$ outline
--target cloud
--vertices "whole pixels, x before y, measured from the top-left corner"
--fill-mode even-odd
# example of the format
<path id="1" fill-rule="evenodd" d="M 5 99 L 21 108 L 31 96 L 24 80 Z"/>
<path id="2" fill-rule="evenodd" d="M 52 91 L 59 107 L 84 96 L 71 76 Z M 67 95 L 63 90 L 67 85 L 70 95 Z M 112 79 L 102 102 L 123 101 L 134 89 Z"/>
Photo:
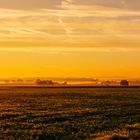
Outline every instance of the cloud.
<path id="1" fill-rule="evenodd" d="M 70 5 L 72 4 L 74 0 L 62 0 L 61 2 L 61 6 L 59 6 L 63 9 L 69 9 Z"/>
<path id="2" fill-rule="evenodd" d="M 31 45 L 50 47 L 50 46 L 57 47 L 72 47 L 70 46 L 77 47 L 90 47 L 95 48 L 100 47 L 105 48 L 103 47 L 121 48 L 125 48 L 127 45 L 131 48 L 135 47 L 136 49 L 140 44 L 139 38 L 140 36 L 140 31 L 139 27 L 140 21 L 140 11 L 133 10 L 120 8 L 115 8 L 115 1 L 111 1 L 110 6 L 109 3 L 104 1 L 100 1 L 92 0 L 94 1 L 72 0 L 61 0 L 53 2 L 57 8 L 48 8 L 40 7 L 36 9 L 0 9 L 0 37 L 1 39 L 0 44 L 4 45 L 4 46 L 12 44 L 15 40 L 17 46 L 23 44 L 28 46 Z M 119 5 L 121 3 L 129 5 L 130 1 L 129 2 L 125 1 L 118 1 Z"/>
<path id="3" fill-rule="evenodd" d="M 138 0 L 116 0 L 118 1 L 114 0 L 106 0 L 108 1 L 102 0 L 91 0 L 93 1 L 89 0 L 85 1 L 86 0 L 76 0 L 75 3 L 78 4 L 80 3 L 82 5 L 97 5 L 107 7 L 122 9 L 127 9 L 136 11 L 134 10 L 140 10 L 140 1 Z"/>
<path id="4" fill-rule="evenodd" d="M 0 0 L 0 8 L 9 9 L 22 9 L 26 10 L 37 9 L 57 9 L 61 8 L 58 6 L 63 5 L 62 7 L 68 8 L 68 5 L 72 4 L 77 5 L 97 5 L 107 7 L 111 7 L 125 9 L 136 10 L 140 10 L 140 1 L 138 0 L 107 0 L 108 1 L 102 0 L 48 0 L 50 1 L 44 0 L 12 0 Z"/>
<path id="5" fill-rule="evenodd" d="M 59 17 L 58 21 L 62 26 L 66 34 L 69 38 L 71 38 L 72 28 L 68 27 L 67 26 L 65 22 L 64 24 L 64 22 L 61 17 L 60 19 Z"/>
<path id="6" fill-rule="evenodd" d="M 61 4 L 61 0 L 48 0 L 50 1 L 46 0 L 48 1 L 44 0 L 23 0 L 25 1 L 21 0 L 11 0 L 13 1 L 9 0 L 0 0 L 0 8 L 9 9 L 18 9 L 22 10 L 20 9 L 24 10 L 39 9 L 45 8 L 50 9 L 57 9 L 57 5 L 60 5 Z"/>

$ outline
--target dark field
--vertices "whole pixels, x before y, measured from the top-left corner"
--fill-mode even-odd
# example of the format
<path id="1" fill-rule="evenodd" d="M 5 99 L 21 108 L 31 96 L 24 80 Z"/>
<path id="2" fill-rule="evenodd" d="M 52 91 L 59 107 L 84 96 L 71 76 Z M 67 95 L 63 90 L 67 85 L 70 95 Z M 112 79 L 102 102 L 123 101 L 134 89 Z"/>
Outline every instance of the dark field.
<path id="1" fill-rule="evenodd" d="M 95 140 L 93 139 L 103 140 L 107 139 L 114 140 L 123 140 L 132 139 L 136 140 L 140 139 L 140 88 L 13 88 L 2 88 L 1 86 L 0 91 L 0 139 L 4 140 L 72 140 Z"/>

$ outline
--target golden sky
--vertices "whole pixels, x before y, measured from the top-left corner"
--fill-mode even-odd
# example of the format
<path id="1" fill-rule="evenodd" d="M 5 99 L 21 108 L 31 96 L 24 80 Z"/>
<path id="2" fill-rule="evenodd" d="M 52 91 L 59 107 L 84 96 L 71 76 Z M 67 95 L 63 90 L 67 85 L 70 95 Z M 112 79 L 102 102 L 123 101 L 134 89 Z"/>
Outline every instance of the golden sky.
<path id="1" fill-rule="evenodd" d="M 17 0 L 0 0 L 0 78 L 19 77 L 91 77 L 95 78 L 102 77 L 117 77 L 140 78 L 140 0 L 89 0 Z"/>

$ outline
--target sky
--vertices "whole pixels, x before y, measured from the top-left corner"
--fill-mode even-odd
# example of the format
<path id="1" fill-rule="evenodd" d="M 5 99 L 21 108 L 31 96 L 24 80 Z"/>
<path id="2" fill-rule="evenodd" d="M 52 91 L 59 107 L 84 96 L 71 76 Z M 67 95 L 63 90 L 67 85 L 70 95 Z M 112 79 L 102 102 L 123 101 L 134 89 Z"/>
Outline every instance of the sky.
<path id="1" fill-rule="evenodd" d="M 140 0 L 71 0 L 0 0 L 0 78 L 23 77 L 92 77 L 90 78 L 113 77 L 140 78 L 140 4 Z"/>

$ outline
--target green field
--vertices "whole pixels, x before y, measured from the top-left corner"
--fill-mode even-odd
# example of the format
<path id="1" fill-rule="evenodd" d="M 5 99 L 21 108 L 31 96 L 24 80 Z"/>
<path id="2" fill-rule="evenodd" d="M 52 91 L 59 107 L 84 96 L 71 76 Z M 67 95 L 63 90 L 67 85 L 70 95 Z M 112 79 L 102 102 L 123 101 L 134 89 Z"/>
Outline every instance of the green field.
<path id="1" fill-rule="evenodd" d="M 0 139 L 4 140 L 72 140 L 95 140 L 93 139 L 101 140 L 110 139 L 114 140 L 119 139 L 132 139 L 136 140 L 140 139 L 140 88 L 29 88 L 1 87 L 0 90 Z"/>

